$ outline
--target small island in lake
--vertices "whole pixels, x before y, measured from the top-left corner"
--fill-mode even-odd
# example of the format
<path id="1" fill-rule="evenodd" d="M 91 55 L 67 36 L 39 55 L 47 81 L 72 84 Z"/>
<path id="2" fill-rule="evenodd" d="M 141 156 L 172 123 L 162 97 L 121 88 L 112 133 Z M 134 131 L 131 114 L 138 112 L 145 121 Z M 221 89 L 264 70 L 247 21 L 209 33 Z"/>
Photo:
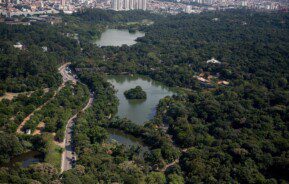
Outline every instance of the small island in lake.
<path id="1" fill-rule="evenodd" d="M 145 90 L 144 92 L 143 89 L 139 86 L 135 86 L 137 87 L 128 90 L 124 92 L 124 94 L 127 99 L 146 99 L 147 97 Z"/>

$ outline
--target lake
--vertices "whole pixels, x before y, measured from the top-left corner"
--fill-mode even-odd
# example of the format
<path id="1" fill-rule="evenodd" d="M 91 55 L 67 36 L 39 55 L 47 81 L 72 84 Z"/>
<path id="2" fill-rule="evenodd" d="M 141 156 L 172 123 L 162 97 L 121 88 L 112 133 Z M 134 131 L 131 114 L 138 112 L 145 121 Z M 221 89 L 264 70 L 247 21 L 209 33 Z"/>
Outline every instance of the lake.
<path id="1" fill-rule="evenodd" d="M 36 151 L 31 151 L 24 153 L 17 156 L 11 159 L 9 163 L 1 165 L 1 166 L 6 167 L 15 167 L 16 165 L 16 163 L 21 163 L 21 167 L 23 168 L 27 168 L 28 167 L 32 164 L 38 163 L 43 161 L 43 156 L 40 152 Z"/>
<path id="2" fill-rule="evenodd" d="M 156 108 L 159 102 L 159 100 L 167 96 L 171 96 L 175 93 L 171 89 L 162 84 L 151 79 L 146 77 L 135 75 L 136 76 L 116 75 L 112 75 L 107 77 L 109 82 L 112 84 L 117 91 L 116 95 L 119 100 L 118 112 L 117 115 L 122 118 L 127 118 L 133 122 L 139 124 L 143 124 L 147 121 L 152 119 L 156 113 Z M 141 86 L 143 90 L 147 93 L 147 100 L 130 100 L 126 99 L 123 92 L 129 89 L 134 88 L 137 86 Z"/>
<path id="3" fill-rule="evenodd" d="M 143 144 L 141 140 L 131 135 L 126 134 L 123 132 L 119 130 L 113 129 L 108 129 L 108 131 L 110 135 L 109 140 L 112 141 L 117 141 L 117 142 L 126 146 L 129 147 L 135 146 L 136 147 L 140 147 L 140 153 L 142 154 L 147 151 L 149 151 L 149 148 Z"/>
<path id="4" fill-rule="evenodd" d="M 145 35 L 145 33 L 137 31 L 133 33 L 131 33 L 127 30 L 112 29 L 108 29 L 102 33 L 100 39 L 95 42 L 98 46 L 119 46 L 126 45 L 130 46 L 138 42 L 135 41 L 135 40 L 140 37 L 146 36 Z"/>

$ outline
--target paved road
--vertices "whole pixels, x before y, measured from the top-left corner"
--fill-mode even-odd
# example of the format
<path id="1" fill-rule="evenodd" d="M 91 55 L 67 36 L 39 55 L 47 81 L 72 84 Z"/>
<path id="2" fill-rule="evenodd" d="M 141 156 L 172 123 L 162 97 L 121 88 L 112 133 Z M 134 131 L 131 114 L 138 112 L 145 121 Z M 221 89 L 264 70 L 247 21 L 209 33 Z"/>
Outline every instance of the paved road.
<path id="1" fill-rule="evenodd" d="M 72 128 L 74 124 L 74 120 L 76 119 L 77 115 L 76 113 L 75 115 L 68 120 L 65 133 L 64 146 L 64 150 L 62 154 L 61 171 L 61 172 L 66 171 L 72 168 L 73 164 L 73 160 L 76 160 L 73 144 L 72 146 Z"/>
<path id="2" fill-rule="evenodd" d="M 73 162 L 77 161 L 76 160 L 76 155 L 72 142 L 72 130 L 74 123 L 75 119 L 76 119 L 78 114 L 76 114 L 68 120 L 66 127 L 64 142 L 64 150 L 62 156 L 61 168 L 61 172 L 67 171 L 73 167 Z M 93 94 L 90 94 L 90 97 L 86 105 L 81 111 L 83 112 L 91 106 L 93 102 L 94 98 L 93 99 Z"/>
<path id="3" fill-rule="evenodd" d="M 77 117 L 78 113 L 77 113 L 69 119 L 66 126 L 64 142 L 64 150 L 62 154 L 61 168 L 61 172 L 67 171 L 68 170 L 72 168 L 74 163 L 77 160 L 76 155 L 72 142 L 72 129 L 74 125 L 75 122 L 74 122 Z M 90 93 L 90 97 L 85 107 L 80 111 L 83 112 L 87 109 L 92 106 L 94 98 L 93 95 L 94 97 L 93 93 Z M 78 81 L 71 75 L 64 71 L 64 75 L 66 75 L 68 80 L 70 80 L 75 83 Z"/>

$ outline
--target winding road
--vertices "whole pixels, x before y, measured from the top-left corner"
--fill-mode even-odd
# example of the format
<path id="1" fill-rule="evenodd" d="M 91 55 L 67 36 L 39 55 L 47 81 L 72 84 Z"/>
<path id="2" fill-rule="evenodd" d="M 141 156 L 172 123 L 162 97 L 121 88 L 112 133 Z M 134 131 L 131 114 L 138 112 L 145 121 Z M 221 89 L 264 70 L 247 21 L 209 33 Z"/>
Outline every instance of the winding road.
<path id="1" fill-rule="evenodd" d="M 72 129 L 74 125 L 75 121 L 75 120 L 77 117 L 78 113 L 77 113 L 68 120 L 66 127 L 64 142 L 64 150 L 62 154 L 61 167 L 61 172 L 67 171 L 68 170 L 72 168 L 74 163 L 76 160 L 76 155 L 72 142 L 72 133 L 73 133 Z M 90 97 L 86 105 L 81 111 L 82 112 L 83 112 L 87 109 L 92 106 L 94 98 L 93 99 L 93 95 L 91 92 Z"/>
<path id="2" fill-rule="evenodd" d="M 73 167 L 74 163 L 76 160 L 76 155 L 73 144 L 72 138 L 73 130 L 72 130 L 76 119 L 79 112 L 78 112 L 68 120 L 66 127 L 64 140 L 62 144 L 64 149 L 63 154 L 62 152 L 61 167 L 61 173 L 70 169 Z M 87 109 L 92 106 L 94 98 L 93 95 L 93 93 L 90 93 L 90 96 L 88 101 L 84 108 L 80 111 L 83 112 Z"/>

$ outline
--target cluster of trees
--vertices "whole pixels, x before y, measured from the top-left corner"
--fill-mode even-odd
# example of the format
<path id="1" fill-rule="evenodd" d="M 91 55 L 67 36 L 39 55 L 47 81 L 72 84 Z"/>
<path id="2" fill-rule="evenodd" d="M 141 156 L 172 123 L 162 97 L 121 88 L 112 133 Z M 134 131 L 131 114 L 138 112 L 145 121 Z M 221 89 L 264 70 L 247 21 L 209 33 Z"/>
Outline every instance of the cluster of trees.
<path id="1" fill-rule="evenodd" d="M 52 59 L 54 56 L 54 61 L 49 61 L 52 63 L 51 67 L 55 67 L 54 62 L 61 63 L 68 60 L 73 62 L 75 59 L 81 52 L 80 46 L 76 40 L 69 37 L 61 31 L 61 26 L 60 28 L 49 25 L 51 24 L 35 22 L 28 26 L 18 25 L 12 26 L 4 24 L 0 24 L 0 29 L 1 41 L 6 42 L 10 45 L 16 44 L 18 42 L 22 43 L 24 47 L 29 50 L 30 47 L 36 47 L 44 51 L 41 47 L 47 47 L 47 52 L 43 52 L 44 55 L 48 55 Z"/>
<path id="2" fill-rule="evenodd" d="M 0 167 L 5 166 L 5 167 L 9 167 L 13 166 L 10 163 L 11 159 L 20 155 L 30 150 L 38 151 L 42 153 L 46 152 L 46 144 L 44 139 L 40 136 L 30 136 L 24 135 L 18 136 L 12 133 L 8 133 L 1 131 L 0 134 L 1 141 L 0 146 Z"/>
<path id="3" fill-rule="evenodd" d="M 0 132 L 0 164 L 3 163 L 8 163 L 11 157 L 16 156 L 14 155 L 18 155 L 22 153 L 23 153 L 24 149 L 20 141 L 15 135 L 6 133 L 4 132 Z"/>
<path id="4" fill-rule="evenodd" d="M 39 182 L 44 183 L 59 183 L 59 170 L 61 154 L 61 149 L 54 144 L 50 135 L 39 136 L 19 135 L 15 133 L 16 129 L 26 116 L 53 97 L 55 90 L 62 83 L 61 76 L 57 69 L 59 65 L 68 60 L 73 61 L 78 58 L 81 50 L 77 41 L 68 37 L 57 28 L 47 24 L 33 22 L 31 26 L 25 26 L 19 25 L 13 26 L 4 24 L 0 24 L 0 88 L 0 92 L 1 96 L 8 92 L 24 92 L 19 94 L 11 100 L 2 99 L 0 102 L 0 127 L 1 131 L 0 156 L 0 183 L 35 183 Z M 87 102 L 89 92 L 86 86 L 80 85 L 73 87 L 70 85 L 59 92 L 53 101 L 48 102 L 47 107 L 35 114 L 29 123 L 34 128 L 41 121 L 45 119 L 48 126 L 46 131 L 50 131 L 49 128 L 53 129 L 57 132 L 57 136 L 61 141 L 63 134 L 64 126 L 71 114 L 83 107 L 84 103 Z M 7 168 L 10 159 L 30 150 L 36 150 L 43 153 L 44 161 L 51 164 L 41 164 L 27 168 L 22 168 L 18 165 Z M 23 45 L 22 50 L 12 46 L 19 42 Z M 49 88 L 49 92 L 44 92 L 43 88 Z"/>
<path id="5" fill-rule="evenodd" d="M 88 88 L 85 85 L 79 84 L 76 85 L 68 84 L 55 96 L 55 98 L 49 102 L 40 110 L 36 112 L 32 115 L 30 119 L 23 128 L 23 130 L 30 129 L 32 133 L 40 122 L 44 122 L 45 126 L 44 131 L 47 132 L 56 132 L 56 140 L 62 141 L 64 137 L 64 133 L 66 124 L 70 117 L 71 117 L 76 113 L 82 109 L 88 100 L 89 92 Z"/>
<path id="6" fill-rule="evenodd" d="M 0 68 L 0 94 L 4 94 L 6 91 L 13 92 L 32 91 L 41 88 L 53 87 L 58 86 L 61 82 L 61 77 L 57 70 L 57 65 L 67 60 L 75 60 L 81 51 L 80 47 L 76 40 L 69 38 L 59 30 L 47 24 L 36 23 L 29 26 L 18 25 L 16 26 L 12 26 L 4 24 L 0 24 Z M 12 47 L 19 42 L 23 45 L 22 50 Z"/>
<path id="7" fill-rule="evenodd" d="M 146 99 L 147 97 L 145 90 L 144 92 L 143 90 L 140 86 L 136 86 L 136 87 L 125 91 L 124 94 L 127 99 Z"/>
<path id="8" fill-rule="evenodd" d="M 207 92 L 195 92 L 184 97 L 177 96 L 163 99 L 158 106 L 158 114 L 155 119 L 154 123 L 159 124 L 165 123 L 169 125 L 168 131 L 172 136 L 178 146 L 186 150 L 181 157 L 180 161 L 182 169 L 186 174 L 188 182 L 224 182 L 237 181 L 241 183 L 272 182 L 274 183 L 288 181 L 288 153 L 289 145 L 288 137 L 289 133 L 287 120 L 289 111 L 288 106 L 288 97 L 278 94 L 263 87 L 258 87 L 251 84 L 241 86 L 232 88 L 222 88 Z M 275 101 L 281 97 L 283 100 Z"/>
<path id="9" fill-rule="evenodd" d="M 32 91 L 36 89 L 43 88 L 48 88 L 56 86 L 60 84 L 61 78 L 57 71 L 56 66 L 57 62 L 55 56 L 49 55 L 44 53 L 42 49 L 38 47 L 32 46 L 23 51 L 13 47 L 12 44 L 16 44 L 16 42 L 4 42 L 0 39 L 1 48 L 0 53 L 0 82 L 0 91 L 2 95 L 7 91 L 10 92 L 15 92 Z M 1 25 L 0 30 L 1 32 Z"/>
<path id="10" fill-rule="evenodd" d="M 0 102 L 0 127 L 1 131 L 9 132 L 11 133 L 15 132 L 18 126 L 24 119 L 26 117 L 38 107 L 44 103 L 53 96 L 54 92 L 55 91 L 51 90 L 50 91 L 46 93 L 42 90 L 38 90 L 34 92 L 32 92 L 29 97 L 28 94 L 24 93 L 25 94 L 19 94 L 16 98 L 15 96 L 12 100 L 2 99 Z"/>
<path id="11" fill-rule="evenodd" d="M 42 183 L 46 184 L 55 183 L 60 183 L 59 174 L 58 170 L 50 164 L 46 163 L 38 163 L 40 164 L 33 165 L 28 168 L 18 168 L 10 169 L 2 167 L 0 169 L 0 182 L 3 183 L 15 183 L 19 184 L 34 183 Z"/>
<path id="12" fill-rule="evenodd" d="M 17 136 L 15 134 L 2 132 L 0 134 L 0 183 L 24 183 L 22 184 L 31 183 L 60 183 L 60 163 L 62 150 L 53 142 L 53 137 L 51 134 L 47 134 L 34 136 L 25 135 Z M 11 158 L 16 157 L 30 150 L 34 150 L 42 153 L 44 158 L 44 163 L 31 164 L 28 168 L 23 168 L 17 163 L 13 163 L 14 165 L 10 162 L 9 162 Z"/>

